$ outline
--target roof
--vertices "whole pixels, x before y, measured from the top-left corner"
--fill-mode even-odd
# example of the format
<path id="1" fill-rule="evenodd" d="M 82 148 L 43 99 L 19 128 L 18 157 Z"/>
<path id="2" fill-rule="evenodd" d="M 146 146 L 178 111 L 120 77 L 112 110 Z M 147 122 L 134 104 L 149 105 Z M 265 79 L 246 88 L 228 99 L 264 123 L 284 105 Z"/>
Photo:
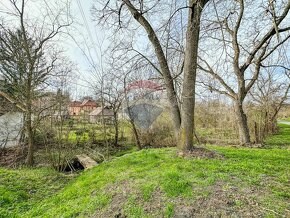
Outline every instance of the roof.
<path id="1" fill-rule="evenodd" d="M 159 91 L 159 90 L 163 90 L 164 88 L 160 85 L 156 83 L 151 80 L 139 80 L 131 83 L 126 87 L 126 91 L 130 91 L 131 90 L 143 88 L 148 89 Z"/>
<path id="2" fill-rule="evenodd" d="M 95 102 L 89 99 L 85 100 L 81 103 L 82 108 L 84 106 L 91 106 L 96 107 L 97 105 Z"/>
<path id="3" fill-rule="evenodd" d="M 72 101 L 74 102 L 70 102 L 69 105 L 71 107 L 81 107 L 81 104 L 83 104 L 79 101 Z"/>
<path id="4" fill-rule="evenodd" d="M 69 106 L 72 107 L 82 107 L 86 106 L 97 107 L 96 101 L 95 103 L 93 100 L 88 99 L 86 100 L 82 101 L 84 102 L 77 101 L 73 101 L 69 103 Z"/>
<path id="5" fill-rule="evenodd" d="M 109 108 L 98 107 L 92 111 L 89 115 L 92 116 L 103 116 L 101 115 L 108 116 L 112 116 L 114 115 L 112 110 L 108 109 Z"/>
<path id="6" fill-rule="evenodd" d="M 13 100 L 5 93 L 0 91 L 0 112 L 1 114 L 11 111 L 25 111 L 25 108 L 19 104 L 18 104 Z"/>

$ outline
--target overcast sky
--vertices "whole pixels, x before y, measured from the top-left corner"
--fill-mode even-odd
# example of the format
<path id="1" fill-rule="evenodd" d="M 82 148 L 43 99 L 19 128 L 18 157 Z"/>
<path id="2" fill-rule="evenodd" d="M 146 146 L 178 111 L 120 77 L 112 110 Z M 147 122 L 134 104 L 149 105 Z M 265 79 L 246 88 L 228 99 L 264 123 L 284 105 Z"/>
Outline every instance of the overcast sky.
<path id="1" fill-rule="evenodd" d="M 72 98 L 76 99 L 81 96 L 88 95 L 94 95 L 93 90 L 90 86 L 93 86 L 96 81 L 99 77 L 92 73 L 92 67 L 83 54 L 81 49 L 76 45 L 78 44 L 82 47 L 84 40 L 90 48 L 91 46 L 90 53 L 96 65 L 100 66 L 101 59 L 102 55 L 100 50 L 104 51 L 106 47 L 110 42 L 106 39 L 110 34 L 97 25 L 97 23 L 92 21 L 91 9 L 93 4 L 97 2 L 96 0 L 46 0 L 49 6 L 54 5 L 56 10 L 59 9 L 59 5 L 54 2 L 63 1 L 71 1 L 71 12 L 74 21 L 71 28 L 69 30 L 70 35 L 74 38 L 74 41 L 71 37 L 67 37 L 58 42 L 61 47 L 65 49 L 65 53 L 71 60 L 77 64 L 77 71 L 71 83 L 71 90 Z M 45 0 L 26 0 L 30 4 L 26 8 L 27 14 L 31 17 L 42 18 L 41 14 L 45 9 L 35 6 L 35 5 L 45 1 Z M 9 7 L 9 0 L 0 0 L 0 16 L 8 19 L 6 14 L 2 13 L 11 10 Z M 138 35 L 140 42 L 144 39 Z M 137 43 L 142 46 L 143 43 Z M 212 54 L 216 56 L 216 53 Z"/>
<path id="2" fill-rule="evenodd" d="M 75 38 L 82 47 L 82 42 L 86 41 L 91 47 L 93 43 L 95 49 L 91 49 L 91 54 L 93 57 L 95 62 L 98 63 L 101 55 L 99 50 L 100 42 L 101 41 L 105 40 L 106 37 L 104 31 L 100 31 L 95 22 L 92 21 L 91 11 L 90 10 L 93 4 L 93 0 L 72 0 L 72 13 L 74 14 L 75 20 L 74 27 L 76 27 L 76 31 L 72 33 Z M 96 79 L 95 77 L 90 74 L 92 70 L 89 62 L 84 56 L 82 51 L 76 43 L 72 40 L 69 44 L 68 54 L 72 60 L 78 64 L 78 70 L 79 68 L 78 76 L 78 80 L 75 85 L 75 90 L 71 92 L 76 99 L 78 96 L 87 95 L 91 95 L 92 89 L 85 86 L 92 86 Z M 86 28 L 86 22 L 87 24 L 89 28 Z M 90 33 L 92 37 L 89 37 L 89 31 Z M 83 10 L 83 16 L 81 10 Z"/>
<path id="3" fill-rule="evenodd" d="M 96 26 L 96 22 L 92 21 L 91 11 L 90 10 L 93 4 L 94 0 L 71 0 L 71 13 L 73 17 L 73 22 L 72 26 L 69 31 L 74 40 L 70 37 L 66 37 L 57 42 L 65 51 L 65 55 L 69 57 L 73 62 L 77 64 L 77 70 L 76 74 L 73 79 L 72 83 L 71 92 L 73 98 L 77 98 L 81 96 L 88 95 L 92 95 L 92 89 L 88 87 L 92 85 L 98 77 L 92 75 L 91 70 L 91 65 L 84 56 L 82 51 L 79 46 L 83 47 L 84 40 L 91 48 L 91 54 L 95 62 L 98 64 L 101 55 L 100 52 L 100 47 L 102 43 L 102 49 L 106 48 L 105 47 L 106 41 L 106 35 L 105 31 Z M 41 1 L 31 0 L 27 0 L 26 12 L 29 17 L 38 18 L 38 16 L 41 20 L 41 6 L 37 5 Z M 0 13 L 2 18 L 4 17 L 5 21 L 11 21 L 10 17 L 4 12 L 11 11 L 9 0 L 0 0 Z M 49 2 L 51 4 L 60 0 L 50 0 L 46 2 Z M 92 44 L 95 44 L 95 48 L 94 50 Z M 89 37 L 89 30 L 92 37 Z M 86 22 L 88 27 L 86 29 Z M 76 42 L 79 44 L 78 46 Z"/>

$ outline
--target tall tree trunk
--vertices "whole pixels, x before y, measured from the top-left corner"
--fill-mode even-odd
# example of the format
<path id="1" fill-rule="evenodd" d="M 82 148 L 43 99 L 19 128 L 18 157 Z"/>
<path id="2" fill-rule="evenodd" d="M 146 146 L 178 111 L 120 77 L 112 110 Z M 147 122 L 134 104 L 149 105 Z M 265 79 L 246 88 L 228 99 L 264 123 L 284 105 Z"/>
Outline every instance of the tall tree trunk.
<path id="1" fill-rule="evenodd" d="M 114 145 L 117 146 L 118 144 L 119 132 L 118 119 L 117 114 L 118 113 L 114 112 L 114 120 L 115 134 Z"/>
<path id="2" fill-rule="evenodd" d="M 128 110 L 129 120 L 132 126 L 133 132 L 137 146 L 140 151 L 142 148 L 142 147 L 139 136 L 138 131 L 134 122 L 134 119 L 131 113 L 131 111 L 129 107 L 128 102 L 127 104 Z"/>
<path id="3" fill-rule="evenodd" d="M 171 112 L 175 133 L 177 140 L 178 147 L 183 150 L 189 150 L 193 148 L 194 118 L 195 96 L 195 87 L 197 63 L 197 58 L 201 13 L 203 8 L 208 1 L 209 0 L 189 0 L 189 11 L 186 41 L 183 88 L 182 95 L 182 110 L 180 110 L 174 85 L 172 76 L 168 65 L 168 61 L 164 53 L 159 39 L 151 25 L 139 10 L 136 9 L 130 0 L 122 0 L 136 21 L 140 23 L 148 34 L 148 38 L 153 46 L 160 68 L 160 72 L 164 80 L 168 99 L 170 104 Z"/>
<path id="4" fill-rule="evenodd" d="M 33 69 L 34 68 L 30 67 L 26 87 L 26 91 L 25 95 L 26 99 L 26 122 L 25 120 L 26 126 L 25 125 L 28 142 L 28 153 L 26 163 L 30 166 L 32 166 L 34 163 L 34 137 L 33 122 L 32 118 L 33 114 L 32 105 L 32 98 L 33 94 L 31 93 L 33 92 L 32 83 Z M 30 65 L 33 66 L 33 64 Z"/>
<path id="5" fill-rule="evenodd" d="M 248 125 L 247 118 L 246 114 L 244 113 L 243 106 L 243 102 L 238 100 L 236 100 L 235 105 L 235 109 L 237 118 L 237 122 L 239 130 L 239 135 L 241 145 L 250 144 L 250 134 Z"/>
<path id="6" fill-rule="evenodd" d="M 26 162 L 29 166 L 32 166 L 34 163 L 34 137 L 32 125 L 32 115 L 31 110 L 28 110 L 27 112 L 25 124 L 26 131 L 28 143 L 28 152 Z"/>
<path id="7" fill-rule="evenodd" d="M 142 146 L 140 140 L 138 132 L 136 127 L 134 121 L 131 121 L 132 126 L 135 139 L 137 146 L 139 150 L 142 150 Z"/>
<path id="8" fill-rule="evenodd" d="M 170 106 L 172 120 L 173 122 L 174 130 L 176 138 L 178 138 L 181 124 L 181 119 L 177 96 L 174 85 L 173 78 L 170 71 L 167 60 L 158 37 L 155 32 L 153 28 L 146 18 L 144 17 L 142 13 L 136 9 L 130 0 L 122 0 L 136 21 L 138 21 L 142 26 L 148 35 L 148 39 L 149 39 L 153 47 L 160 66 L 160 73 L 161 73 L 165 83 L 166 93 L 167 91 L 167 96 Z"/>
<path id="9" fill-rule="evenodd" d="M 203 6 L 202 1 L 190 0 L 189 3 L 190 8 L 189 10 L 187 30 L 186 37 L 185 62 L 184 63 L 184 78 L 182 94 L 181 123 L 180 134 L 178 142 L 178 146 L 180 149 L 185 151 L 193 149 L 194 125 L 194 119 L 195 97 L 196 69 L 197 69 L 198 46 L 200 27 L 200 22 L 201 14 Z"/>
<path id="10" fill-rule="evenodd" d="M 260 139 L 259 131 L 258 130 L 258 125 L 256 121 L 254 124 L 255 141 L 256 144 L 260 143 L 261 140 Z"/>
<path id="11" fill-rule="evenodd" d="M 167 97 L 169 100 L 171 113 L 171 117 L 173 124 L 175 136 L 176 139 L 180 138 L 179 137 L 179 133 L 181 125 L 181 118 L 180 111 L 176 95 L 176 91 L 175 93 L 173 82 L 169 82 L 167 83 L 166 84 Z"/>

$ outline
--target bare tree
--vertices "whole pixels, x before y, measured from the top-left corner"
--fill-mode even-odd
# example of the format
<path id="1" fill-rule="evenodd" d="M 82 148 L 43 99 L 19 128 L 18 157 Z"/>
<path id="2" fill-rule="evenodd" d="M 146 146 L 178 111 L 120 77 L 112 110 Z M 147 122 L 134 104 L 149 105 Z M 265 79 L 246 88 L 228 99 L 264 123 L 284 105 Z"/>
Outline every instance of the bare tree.
<path id="1" fill-rule="evenodd" d="M 261 112 L 261 116 L 260 131 L 255 131 L 259 134 L 256 135 L 256 141 L 262 142 L 265 137 L 270 133 L 270 134 L 275 132 L 277 128 L 277 116 L 283 105 L 289 98 L 290 84 L 290 80 L 289 82 L 290 77 L 289 72 L 285 71 L 284 73 L 280 72 L 282 68 L 278 67 L 265 68 L 263 71 L 250 93 L 251 98 L 257 107 Z"/>
<path id="2" fill-rule="evenodd" d="M 263 1 L 249 1 L 239 0 L 237 1 L 218 1 L 212 5 L 215 15 L 212 14 L 207 17 L 207 23 L 204 27 L 206 31 L 203 32 L 203 46 L 199 61 L 199 69 L 210 76 L 210 82 L 200 81 L 212 91 L 218 92 L 231 98 L 234 102 L 241 144 L 248 144 L 251 142 L 249 129 L 245 112 L 243 106 L 244 100 L 258 78 L 263 64 L 270 56 L 276 56 L 276 50 L 290 38 L 289 32 L 290 28 L 287 16 L 290 8 L 290 1 L 269 1 L 268 3 Z"/>
<path id="3" fill-rule="evenodd" d="M 97 85 L 96 92 L 97 96 L 104 102 L 104 104 L 103 108 L 109 107 L 108 108 L 113 111 L 113 122 L 115 130 L 114 143 L 115 147 L 116 146 L 118 145 L 119 137 L 119 121 L 118 114 L 121 108 L 123 101 L 124 98 L 123 83 L 122 75 L 118 75 L 116 71 L 115 73 L 107 73 L 104 77 L 103 81 L 104 81 L 103 87 L 105 87 L 103 89 L 99 90 Z"/>
<path id="4" fill-rule="evenodd" d="M 51 76 L 56 65 L 57 61 L 57 52 L 51 50 L 52 46 L 50 42 L 66 27 L 70 26 L 70 22 L 68 19 L 62 20 L 63 18 L 64 11 L 61 11 L 55 15 L 54 20 L 52 17 L 51 8 L 47 7 L 47 16 L 50 19 L 37 22 L 29 23 L 27 7 L 27 1 L 23 0 L 19 1 L 15 0 L 9 0 L 13 10 L 12 12 L 17 20 L 16 28 L 8 28 L 1 24 L 1 36 L 0 40 L 1 50 L 1 73 L 9 84 L 10 83 L 14 89 L 13 93 L 6 93 L 7 97 L 18 104 L 24 109 L 25 117 L 25 127 L 28 144 L 27 165 L 33 165 L 34 161 L 33 155 L 34 151 L 34 138 L 33 111 L 35 99 L 39 98 L 40 89 L 46 82 L 49 76 Z M 47 1 L 43 3 L 47 6 Z"/>
<path id="5" fill-rule="evenodd" d="M 110 16 L 117 15 L 119 27 L 123 27 L 121 24 L 133 22 L 128 18 L 129 14 L 139 24 L 146 33 L 152 47 L 158 63 L 153 65 L 155 70 L 160 73 L 167 91 L 167 97 L 170 104 L 172 120 L 173 122 L 175 134 L 178 142 L 178 147 L 182 150 L 187 151 L 193 149 L 194 123 L 195 89 L 197 62 L 197 57 L 199 36 L 201 13 L 208 0 L 189 0 L 188 4 L 179 7 L 167 17 L 163 6 L 167 3 L 156 1 L 149 1 L 148 4 L 142 1 L 137 2 L 128 0 L 124 0 L 120 1 L 107 1 L 101 10 L 94 10 L 100 13 L 100 18 L 107 21 Z M 154 24 L 160 20 L 161 24 L 164 18 L 166 20 L 165 25 L 167 27 L 166 23 L 168 23 L 176 13 L 183 9 L 187 9 L 188 11 L 186 40 L 184 64 L 182 68 L 184 72 L 182 83 L 181 106 L 179 103 L 174 81 L 173 73 L 171 72 L 169 60 L 164 49 L 162 38 L 159 34 Z M 160 8 L 159 13 L 159 20 L 155 20 L 150 19 L 150 15 Z M 155 62 L 148 60 L 153 64 Z M 182 30 L 183 26 L 179 28 Z"/>

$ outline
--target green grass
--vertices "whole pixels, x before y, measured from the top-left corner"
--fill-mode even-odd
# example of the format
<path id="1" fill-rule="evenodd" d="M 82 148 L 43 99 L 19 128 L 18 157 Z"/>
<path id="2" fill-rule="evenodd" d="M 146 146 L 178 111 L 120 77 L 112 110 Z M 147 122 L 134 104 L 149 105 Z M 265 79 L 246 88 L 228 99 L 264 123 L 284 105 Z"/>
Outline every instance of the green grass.
<path id="1" fill-rule="evenodd" d="M 283 121 L 290 121 L 290 117 L 286 118 L 280 119 Z"/>
<path id="2" fill-rule="evenodd" d="M 165 206 L 164 217 L 169 218 L 174 216 L 174 204 L 172 203 L 167 203 Z"/>
<path id="3" fill-rule="evenodd" d="M 177 150 L 173 148 L 159 149 L 151 149 L 134 152 L 101 164 L 90 170 L 86 171 L 69 183 L 62 189 L 62 180 L 67 181 L 65 176 L 59 180 L 59 174 L 52 174 L 52 182 L 47 181 L 51 174 L 47 171 L 22 169 L 18 170 L 1 170 L 0 178 L 1 192 L 7 193 L 4 202 L 4 208 L 1 212 L 3 217 L 88 217 L 96 215 L 98 217 L 112 217 L 119 212 L 130 217 L 173 217 L 183 206 L 199 206 L 196 202 L 200 199 L 210 200 L 216 197 L 217 188 L 235 204 L 231 210 L 238 210 L 249 207 L 251 201 L 260 206 L 255 210 L 261 210 L 264 216 L 272 216 L 276 213 L 285 215 L 288 201 L 290 197 L 289 180 L 290 151 L 277 149 L 253 149 L 210 146 L 208 147 L 224 155 L 223 159 L 182 158 L 177 156 Z M 33 186 L 37 194 L 28 194 Z M 218 198 L 223 197 L 217 194 Z M 1 205 L 3 209 L 3 200 Z"/>
<path id="4" fill-rule="evenodd" d="M 0 217 L 20 217 L 22 214 L 31 209 L 45 198 L 49 198 L 55 193 L 61 190 L 73 177 L 58 173 L 50 169 L 45 168 L 37 169 L 33 169 L 25 168 L 16 170 L 12 170 L 0 168 Z"/>
<path id="5" fill-rule="evenodd" d="M 290 125 L 280 123 L 278 126 L 279 130 L 278 133 L 271 135 L 266 138 L 265 143 L 267 147 L 271 147 L 288 148 L 290 145 Z"/>
<path id="6" fill-rule="evenodd" d="M 68 141 L 73 143 L 78 142 L 83 143 L 87 142 L 92 139 L 91 137 L 91 133 L 94 132 L 94 138 L 95 140 L 114 139 L 115 134 L 115 129 L 113 125 L 106 125 L 106 132 L 105 134 L 103 130 L 104 128 L 102 124 L 82 123 L 75 123 L 71 129 L 67 123 L 62 126 L 63 133 L 63 137 L 64 139 L 68 139 Z M 123 136 L 128 139 L 131 135 L 131 131 L 130 124 L 127 122 L 121 120 L 119 124 L 119 136 L 123 130 Z M 57 131 L 60 129 L 56 128 L 54 129 Z"/>
<path id="7" fill-rule="evenodd" d="M 63 139 L 67 139 L 68 141 L 73 143 L 78 142 L 86 142 L 90 140 L 92 135 L 90 134 L 94 133 L 93 137 L 97 140 L 104 140 L 104 130 L 103 132 L 104 126 L 101 124 L 96 124 L 85 122 L 86 123 L 81 123 L 76 120 L 74 120 L 74 125 L 70 126 L 68 122 L 64 122 L 63 125 L 58 124 L 54 124 L 53 128 L 52 129 L 54 132 L 59 134 L 61 130 L 62 132 L 62 137 Z M 106 125 L 106 137 L 109 138 L 113 138 L 115 130 L 113 125 Z"/>

